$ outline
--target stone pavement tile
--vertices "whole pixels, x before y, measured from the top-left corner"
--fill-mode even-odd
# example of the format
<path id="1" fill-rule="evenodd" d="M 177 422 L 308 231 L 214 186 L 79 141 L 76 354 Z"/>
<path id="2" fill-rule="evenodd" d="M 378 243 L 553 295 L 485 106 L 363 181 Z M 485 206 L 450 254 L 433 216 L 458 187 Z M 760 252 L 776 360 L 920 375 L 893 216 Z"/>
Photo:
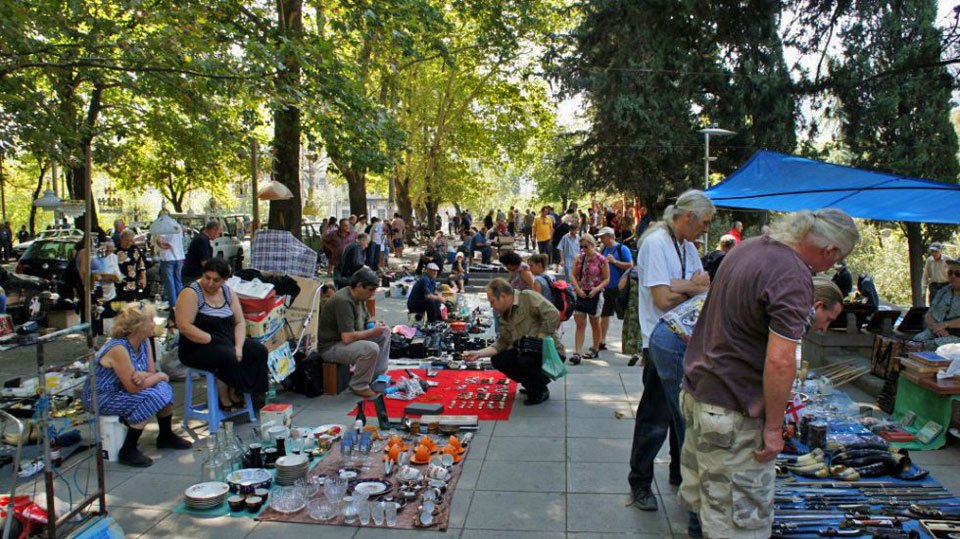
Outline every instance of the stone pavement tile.
<path id="1" fill-rule="evenodd" d="M 527 406 L 523 404 L 524 397 L 522 398 L 518 397 L 515 401 L 511 413 L 510 418 L 514 420 L 525 418 L 550 417 L 561 417 L 565 414 L 567 401 L 559 399 L 554 397 L 554 388 L 551 386 L 551 396 L 549 400 L 543 403 L 533 406 Z"/>
<path id="2" fill-rule="evenodd" d="M 496 437 L 490 442 L 490 446 L 485 457 L 485 461 L 509 461 L 513 462 L 532 461 L 557 461 L 562 462 L 566 460 L 565 442 L 564 438 L 514 437 Z"/>
<path id="3" fill-rule="evenodd" d="M 576 400 L 585 401 L 603 401 L 607 402 L 614 401 L 627 401 L 628 397 L 621 383 L 604 386 L 575 386 L 568 389 L 567 396 L 567 400 L 572 401 Z"/>
<path id="4" fill-rule="evenodd" d="M 565 419 L 562 417 L 538 417 L 534 418 L 524 418 L 523 420 L 499 421 L 493 433 L 494 438 L 506 436 L 554 437 L 560 437 L 565 436 Z"/>
<path id="5" fill-rule="evenodd" d="M 939 450 L 931 451 L 910 451 L 910 457 L 914 463 L 920 465 L 960 465 L 960 448 L 948 446 Z"/>
<path id="6" fill-rule="evenodd" d="M 449 525 L 449 529 L 457 529 L 462 528 L 465 522 L 474 494 L 473 490 L 462 489 L 458 487 L 455 491 L 451 503 L 451 509 Z"/>
<path id="7" fill-rule="evenodd" d="M 466 521 L 465 528 L 495 530 L 564 532 L 566 524 L 566 500 L 564 494 L 548 493 L 478 491 L 477 491 L 476 490 Z"/>
<path id="8" fill-rule="evenodd" d="M 115 519 L 122 529 L 126 537 L 137 537 L 144 533 L 168 515 L 170 511 L 139 508 L 108 508 L 110 516 Z"/>
<path id="9" fill-rule="evenodd" d="M 105 466 L 104 474 L 105 478 L 105 485 L 107 493 L 118 487 L 127 481 L 138 476 L 142 470 L 128 467 L 114 466 Z M 70 480 L 76 477 L 81 487 L 86 487 L 90 490 L 95 489 L 97 485 L 96 464 L 94 460 L 80 465 L 75 477 L 73 472 L 70 473 Z"/>
<path id="10" fill-rule="evenodd" d="M 606 438 L 632 438 L 634 429 L 634 421 L 628 418 L 622 419 L 608 418 L 592 418 L 588 419 L 580 418 L 573 418 L 567 417 L 567 438 L 574 438 L 580 437 L 595 438 L 599 437 Z"/>
<path id="11" fill-rule="evenodd" d="M 565 533 L 561 532 L 514 531 L 490 530 L 464 529 L 459 539 L 489 539 L 494 536 L 497 539 L 556 539 L 564 537 Z"/>
<path id="12" fill-rule="evenodd" d="M 181 538 L 186 537 L 201 537 L 205 539 L 237 539 L 245 536 L 253 530 L 258 524 L 253 518 L 237 518 L 229 516 L 223 516 L 211 518 L 200 518 L 184 514 L 172 513 L 148 530 L 141 536 L 146 538 L 165 537 Z"/>
<path id="13" fill-rule="evenodd" d="M 462 529 L 450 527 L 445 533 L 439 533 L 435 530 L 401 530 L 389 528 L 374 528 L 370 527 L 364 528 L 361 527 L 353 538 L 358 539 L 387 539 L 400 538 L 421 539 L 435 535 L 440 539 L 455 538 L 460 535 Z"/>
<path id="14" fill-rule="evenodd" d="M 462 463 L 464 467 L 457 485 L 457 490 L 463 489 L 467 490 L 471 490 L 475 489 L 483 466 L 483 459 L 469 458 Z"/>
<path id="15" fill-rule="evenodd" d="M 627 506 L 628 496 L 624 494 L 572 494 L 567 494 L 567 528 L 569 532 L 603 532 L 619 534 L 634 533 L 640 530 L 661 536 L 671 532 L 665 515 L 660 512 L 643 512 Z"/>
<path id="16" fill-rule="evenodd" d="M 588 493 L 619 494 L 628 495 L 630 491 L 627 477 L 629 470 L 629 464 L 625 461 L 621 463 L 595 463 L 567 462 L 567 492 L 572 493 Z"/>
<path id="17" fill-rule="evenodd" d="M 571 463 L 601 462 L 608 463 L 620 463 L 629 462 L 632 439 L 624 438 L 567 438 L 567 455 Z"/>
<path id="18" fill-rule="evenodd" d="M 956 466 L 944 465 L 921 465 L 922 468 L 929 470 L 931 475 L 942 485 L 954 494 L 960 495 L 960 465 Z"/>
<path id="19" fill-rule="evenodd" d="M 325 409 L 301 408 L 293 415 L 293 423 L 296 426 L 309 427 L 316 427 L 325 424 L 337 424 L 347 426 L 352 425 L 354 419 L 346 414 L 347 406 L 337 410 Z"/>
<path id="20" fill-rule="evenodd" d="M 493 431 L 493 427 L 491 424 L 491 428 L 483 429 L 472 439 L 470 443 L 467 460 L 481 460 L 485 458 L 491 439 L 491 435 Z M 480 436 L 480 432 L 486 432 Z"/>
<path id="21" fill-rule="evenodd" d="M 146 443 L 140 443 L 141 451 L 155 461 L 153 465 L 143 470 L 144 473 L 155 475 L 179 475 L 199 479 L 201 464 L 206 457 L 205 442 L 195 444 L 193 449 L 180 451 L 168 450 L 158 450 L 151 440 Z M 204 451 L 197 450 L 202 446 Z M 126 466 L 121 468 L 131 469 Z"/>
<path id="22" fill-rule="evenodd" d="M 656 537 L 661 538 L 670 536 L 665 534 L 655 534 L 633 533 L 622 532 L 614 533 L 584 532 L 567 533 L 567 539 L 603 539 L 626 538 L 647 539 Z M 676 536 L 686 538 L 686 533 L 682 536 Z"/>
<path id="23" fill-rule="evenodd" d="M 570 400 L 566 402 L 566 414 L 568 418 L 574 417 L 581 418 L 613 418 L 615 412 L 623 413 L 626 419 L 633 419 L 635 407 L 631 407 L 628 402 L 619 401 Z"/>
<path id="24" fill-rule="evenodd" d="M 265 521 L 259 523 L 252 532 L 246 535 L 246 539 L 300 539 L 313 536 L 321 536 L 325 539 L 351 539 L 357 532 L 357 528 L 344 526 L 332 526 L 316 524 Z"/>
<path id="25" fill-rule="evenodd" d="M 675 495 L 661 495 L 659 498 L 660 508 L 659 512 L 665 514 L 671 527 L 672 533 L 677 534 L 685 534 L 689 523 L 689 511 L 677 500 Z"/>
<path id="26" fill-rule="evenodd" d="M 574 372 L 570 372 L 565 378 L 567 387 L 590 386 L 598 385 L 602 386 L 619 384 L 621 382 L 619 373 L 613 372 L 608 372 L 601 370 L 590 370 L 592 371 Z"/>
<path id="27" fill-rule="evenodd" d="M 172 510 L 182 499 L 183 491 L 191 485 L 197 482 L 198 477 L 162 474 L 140 474 L 136 479 L 127 481 L 111 491 L 107 495 L 107 507 L 125 507 Z"/>
<path id="28" fill-rule="evenodd" d="M 485 460 L 482 470 L 477 483 L 477 490 L 542 492 L 565 492 L 567 485 L 565 463 L 561 462 L 525 462 L 495 461 Z"/>
<path id="29" fill-rule="evenodd" d="M 566 384 L 562 380 L 551 382 L 548 386 L 550 393 L 549 400 L 561 401 L 566 400 Z M 515 409 L 517 406 L 524 407 L 523 402 L 527 396 L 517 393 L 515 397 L 514 405 Z M 535 408 L 542 405 L 532 406 Z"/>

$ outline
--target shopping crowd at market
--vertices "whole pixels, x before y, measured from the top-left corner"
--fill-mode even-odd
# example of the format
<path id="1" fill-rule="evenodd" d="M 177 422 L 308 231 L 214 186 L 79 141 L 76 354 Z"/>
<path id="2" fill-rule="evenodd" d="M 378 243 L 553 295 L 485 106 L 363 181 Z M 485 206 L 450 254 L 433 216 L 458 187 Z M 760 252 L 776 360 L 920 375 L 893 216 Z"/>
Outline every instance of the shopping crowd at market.
<path id="1" fill-rule="evenodd" d="M 758 236 L 744 239 L 739 221 L 701 258 L 697 245 L 717 214 L 705 193 L 694 190 L 682 193 L 655 223 L 640 204 L 614 211 L 595 204 L 583 212 L 574 205 L 561 214 L 546 205 L 536 214 L 529 210 L 490 211 L 477 223 L 469 211 L 439 218 L 425 235 L 427 245 L 406 305 L 427 323 L 441 319 L 444 300 L 437 287 L 462 293 L 471 272 L 489 268 L 501 236 L 513 238 L 512 248 L 498 248 L 497 259 L 507 272 L 490 280 L 484 291 L 493 314 L 497 337 L 489 346 L 463 354 L 466 361 L 489 357 L 494 367 L 521 384 L 527 406 L 548 401 L 550 380 L 541 370 L 541 356 L 517 345 L 522 339 L 552 337 L 560 357 L 573 369 L 583 361 L 604 356 L 612 316 L 623 317 L 622 353 L 641 366 L 644 391 L 637 410 L 629 475 L 632 507 L 645 511 L 658 510 L 652 488 L 654 459 L 665 441 L 670 445 L 670 483 L 680 486 L 679 496 L 690 509 L 690 535 L 722 537 L 769 536 L 773 517 L 774 460 L 783 446 L 781 431 L 794 377 L 797 342 L 810 330 L 824 330 L 840 313 L 843 294 L 834 282 L 817 274 L 836 267 L 860 240 L 855 222 L 840 210 L 803 211 L 784 215 Z M 210 251 L 220 225 L 213 219 L 184 252 L 179 235 L 157 236 L 167 299 L 180 337 L 179 358 L 184 365 L 216 373 L 221 408 L 242 407 L 244 393 L 263 394 L 267 389 L 266 349 L 246 336 L 239 298 L 225 283 L 233 274 L 230 266 Z M 324 361 L 351 365 L 350 391 L 369 400 L 379 395 L 375 380 L 388 370 L 392 327 L 371 317 L 369 303 L 380 286 L 388 257 L 403 257 L 405 223 L 398 214 L 389 222 L 374 218 L 331 219 L 323 241 L 332 283 L 320 309 L 316 350 Z M 142 265 L 120 222 L 104 247 L 115 262 L 96 271 L 105 298 L 122 298 L 110 328 L 111 338 L 99 349 L 96 381 L 101 412 L 121 416 L 129 427 L 119 461 L 130 466 L 150 466 L 150 459 L 137 448 L 144 424 L 155 416 L 161 428 L 157 446 L 177 450 L 191 446 L 170 431 L 173 392 L 145 341 L 153 330 L 154 308 L 128 292 L 142 290 Z M 567 352 L 561 342 L 561 324 L 569 317 L 574 319 L 574 350 Z M 447 279 L 437 282 L 446 265 Z M 535 251 L 521 257 L 520 249 Z"/>

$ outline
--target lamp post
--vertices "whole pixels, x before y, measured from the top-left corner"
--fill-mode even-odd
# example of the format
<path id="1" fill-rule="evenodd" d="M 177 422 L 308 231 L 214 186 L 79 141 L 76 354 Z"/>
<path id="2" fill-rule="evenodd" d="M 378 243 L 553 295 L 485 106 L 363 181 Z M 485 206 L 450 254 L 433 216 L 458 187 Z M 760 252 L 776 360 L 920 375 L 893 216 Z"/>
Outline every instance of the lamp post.
<path id="1" fill-rule="evenodd" d="M 710 156 L 710 136 L 722 137 L 735 135 L 735 132 L 725 129 L 720 128 L 715 124 L 698 131 L 704 135 L 705 146 L 704 161 L 704 190 L 706 191 L 709 187 L 709 181 L 710 161 L 717 158 Z M 704 235 L 704 253 L 707 253 L 709 248 L 709 230 Z"/>

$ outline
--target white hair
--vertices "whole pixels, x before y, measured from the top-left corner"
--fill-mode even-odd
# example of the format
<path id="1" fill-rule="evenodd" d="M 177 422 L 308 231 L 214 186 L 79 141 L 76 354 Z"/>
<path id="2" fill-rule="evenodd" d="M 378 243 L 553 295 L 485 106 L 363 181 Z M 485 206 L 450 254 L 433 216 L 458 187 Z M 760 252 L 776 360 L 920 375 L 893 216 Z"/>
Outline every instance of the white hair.
<path id="1" fill-rule="evenodd" d="M 664 211 L 663 220 L 655 226 L 651 225 L 644 234 L 641 239 L 645 238 L 648 234 L 660 228 L 668 229 L 674 229 L 676 220 L 688 213 L 693 213 L 697 219 L 702 219 L 708 216 L 712 216 L 716 210 L 710 198 L 701 190 L 692 189 L 684 192 L 677 199 L 676 203 L 668 206 Z"/>
<path id="2" fill-rule="evenodd" d="M 769 236 L 773 239 L 787 244 L 796 245 L 806 240 L 816 247 L 823 248 L 836 247 L 840 250 L 841 258 L 845 258 L 854 249 L 860 238 L 856 224 L 850 216 L 841 210 L 833 208 L 827 208 L 814 211 L 804 210 L 787 214 L 781 218 L 771 226 Z"/>

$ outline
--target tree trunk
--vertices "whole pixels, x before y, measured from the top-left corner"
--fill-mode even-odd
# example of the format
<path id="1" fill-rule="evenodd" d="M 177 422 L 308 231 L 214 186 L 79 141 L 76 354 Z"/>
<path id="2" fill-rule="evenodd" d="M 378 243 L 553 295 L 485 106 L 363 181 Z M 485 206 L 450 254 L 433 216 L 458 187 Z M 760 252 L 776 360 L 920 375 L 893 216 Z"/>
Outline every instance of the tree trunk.
<path id="1" fill-rule="evenodd" d="M 297 239 L 301 237 L 302 203 L 299 172 L 300 166 L 299 162 L 301 129 L 299 108 L 290 103 L 280 104 L 274 112 L 274 138 L 273 142 L 274 160 L 273 179 L 287 186 L 293 195 L 292 199 L 270 202 L 268 225 L 270 229 L 290 231 Z M 283 68 L 277 76 L 276 85 L 281 96 L 294 94 L 299 89 L 301 69 L 295 50 L 295 45 L 303 31 L 301 0 L 278 0 L 278 21 L 280 33 L 285 39 L 281 44 Z"/>
<path id="2" fill-rule="evenodd" d="M 397 210 L 401 215 L 405 222 L 410 223 L 410 219 L 413 213 L 413 206 L 410 194 L 410 183 L 409 179 L 402 179 L 398 178 L 396 184 L 396 196 Z M 411 229 L 408 225 L 407 230 Z"/>
<path id="3" fill-rule="evenodd" d="M 561 212 L 565 212 L 568 207 L 569 196 L 567 193 L 563 193 L 562 195 L 561 193 Z"/>
<path id="4" fill-rule="evenodd" d="M 32 200 L 36 200 L 40 197 L 43 187 L 44 178 L 49 166 L 49 161 L 43 157 L 37 157 L 38 165 L 40 169 L 37 181 L 37 185 L 33 193 Z M 31 237 L 35 237 L 37 207 L 32 203 L 30 207 L 28 223 L 29 232 Z"/>
<path id="5" fill-rule="evenodd" d="M 366 186 L 366 178 L 365 171 L 359 171 L 352 169 L 344 169 L 342 171 L 348 186 L 348 193 L 350 208 L 350 213 L 357 216 L 368 214 Z"/>
<path id="6" fill-rule="evenodd" d="M 69 194 L 71 199 L 80 200 L 85 196 L 85 181 L 86 167 L 83 156 L 87 155 L 88 150 L 92 151 L 92 145 L 100 111 L 102 107 L 102 96 L 103 88 L 101 84 L 96 84 L 91 94 L 86 116 L 81 129 L 81 135 L 75 158 L 71 160 L 66 171 Z M 94 203 L 91 217 L 90 230 L 99 231 L 98 217 Z M 81 218 L 76 218 L 75 227 L 80 228 L 84 222 Z"/>
<path id="7" fill-rule="evenodd" d="M 925 300 L 924 293 L 921 281 L 924 262 L 923 251 L 923 239 L 920 223 L 906 222 L 906 226 L 908 245 L 911 287 L 913 306 L 921 307 L 925 305 Z"/>

